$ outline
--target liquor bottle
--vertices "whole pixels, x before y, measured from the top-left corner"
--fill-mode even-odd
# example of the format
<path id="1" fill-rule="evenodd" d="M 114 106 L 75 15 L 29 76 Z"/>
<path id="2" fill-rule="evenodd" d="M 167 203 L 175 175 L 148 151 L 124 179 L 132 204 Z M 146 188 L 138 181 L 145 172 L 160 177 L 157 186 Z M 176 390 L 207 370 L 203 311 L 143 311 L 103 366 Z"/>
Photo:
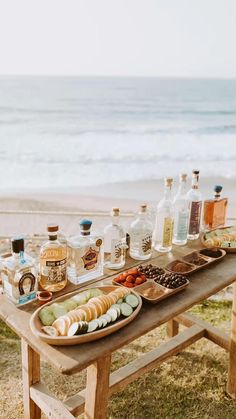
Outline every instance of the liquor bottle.
<path id="1" fill-rule="evenodd" d="M 149 221 L 147 211 L 147 204 L 141 204 L 137 219 L 131 223 L 130 230 L 130 255 L 133 259 L 138 260 L 147 260 L 151 258 L 152 250 L 152 237 L 153 227 L 151 221 Z"/>
<path id="2" fill-rule="evenodd" d="M 119 208 L 113 208 L 111 212 L 111 223 L 105 227 L 104 232 L 104 254 L 105 266 L 111 269 L 120 269 L 125 265 L 126 253 L 127 244 L 126 243 L 126 234 L 124 230 L 120 224 L 120 212 Z"/>
<path id="3" fill-rule="evenodd" d="M 193 240 L 198 239 L 200 232 L 201 219 L 202 201 L 202 196 L 200 191 L 199 190 L 199 172 L 198 170 L 194 170 L 192 176 L 192 184 L 191 188 L 188 192 L 187 194 L 187 198 L 189 202 L 189 219 L 188 236 L 187 236 L 189 240 Z"/>
<path id="4" fill-rule="evenodd" d="M 173 226 L 174 220 L 174 210 L 171 193 L 172 186 L 173 182 L 173 178 L 165 178 L 165 187 L 164 196 L 158 204 L 157 209 L 155 226 L 153 234 L 153 244 L 155 249 L 160 252 L 167 252 L 171 251 L 172 247 Z"/>
<path id="5" fill-rule="evenodd" d="M 180 180 L 178 192 L 174 198 L 174 232 L 173 243 L 177 245 L 185 245 L 187 242 L 188 227 L 189 211 L 189 205 L 186 194 L 186 190 L 187 174 L 180 174 Z"/>
<path id="6" fill-rule="evenodd" d="M 82 219 L 79 224 L 80 226 L 80 234 L 69 238 L 67 243 L 68 245 L 68 278 L 71 282 L 75 284 L 79 284 L 101 276 L 103 275 L 103 260 L 104 256 L 103 245 L 103 237 L 95 232 L 91 232 L 92 221 L 86 219 Z"/>
<path id="7" fill-rule="evenodd" d="M 211 229 L 224 226 L 225 225 L 226 217 L 227 210 L 228 200 L 227 198 L 223 198 L 222 199 L 221 194 L 223 187 L 220 185 L 216 185 L 214 188 L 214 195 L 213 199 L 205 200 L 204 205 L 204 229 L 208 230 Z"/>
<path id="8" fill-rule="evenodd" d="M 16 304 L 24 304 L 36 298 L 37 286 L 37 272 L 35 260 L 30 256 L 24 253 L 24 239 L 20 237 L 12 238 L 12 256 L 9 257 L 2 261 L 2 266 L 1 273 L 3 284 L 3 289 L 5 294 Z"/>
<path id="9" fill-rule="evenodd" d="M 39 263 L 40 267 L 39 280 L 40 286 L 45 290 L 52 292 L 56 292 L 62 290 L 66 286 L 67 282 L 67 250 L 66 245 L 60 242 L 57 237 L 59 228 L 58 224 L 49 224 L 47 228 L 49 239 L 46 243 L 43 244 L 40 250 Z"/>

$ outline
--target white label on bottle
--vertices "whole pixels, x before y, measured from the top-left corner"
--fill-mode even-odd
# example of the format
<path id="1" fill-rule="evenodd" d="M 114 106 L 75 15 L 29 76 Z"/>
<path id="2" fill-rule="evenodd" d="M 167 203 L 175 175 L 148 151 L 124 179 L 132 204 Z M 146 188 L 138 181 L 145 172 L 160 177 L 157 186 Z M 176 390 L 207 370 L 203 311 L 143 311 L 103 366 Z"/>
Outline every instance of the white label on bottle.
<path id="1" fill-rule="evenodd" d="M 183 241 L 187 239 L 188 225 L 188 212 L 186 211 L 182 211 L 184 212 L 179 212 L 177 222 L 176 240 Z"/>
<path id="2" fill-rule="evenodd" d="M 120 240 L 114 240 L 114 238 L 111 242 L 111 263 L 118 263 L 120 262 L 124 252 L 123 245 L 122 241 Z"/>

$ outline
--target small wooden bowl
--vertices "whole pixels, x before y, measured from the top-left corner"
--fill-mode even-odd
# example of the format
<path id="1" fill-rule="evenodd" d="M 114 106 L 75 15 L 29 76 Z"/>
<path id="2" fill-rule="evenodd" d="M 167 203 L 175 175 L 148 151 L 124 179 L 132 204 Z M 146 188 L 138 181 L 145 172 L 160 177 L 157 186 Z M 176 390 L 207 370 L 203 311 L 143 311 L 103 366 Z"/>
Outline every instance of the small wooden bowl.
<path id="1" fill-rule="evenodd" d="M 52 300 L 52 292 L 46 291 L 38 291 L 37 294 L 37 298 L 39 302 L 39 304 L 40 306 L 45 304 Z"/>

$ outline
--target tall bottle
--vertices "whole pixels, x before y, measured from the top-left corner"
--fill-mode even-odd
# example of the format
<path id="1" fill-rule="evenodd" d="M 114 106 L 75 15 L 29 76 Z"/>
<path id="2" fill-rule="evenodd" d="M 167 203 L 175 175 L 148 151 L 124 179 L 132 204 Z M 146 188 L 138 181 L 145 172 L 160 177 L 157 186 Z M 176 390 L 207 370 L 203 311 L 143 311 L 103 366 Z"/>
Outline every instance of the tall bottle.
<path id="1" fill-rule="evenodd" d="M 147 260 L 151 258 L 152 249 L 152 235 L 153 227 L 151 221 L 149 221 L 147 211 L 147 204 L 141 204 L 137 219 L 131 223 L 130 230 L 130 255 L 133 259 L 138 260 Z"/>
<path id="2" fill-rule="evenodd" d="M 201 219 L 202 201 L 202 195 L 200 191 L 199 190 L 199 171 L 195 169 L 192 173 L 192 184 L 191 188 L 188 192 L 187 194 L 187 198 L 189 202 L 189 216 L 188 239 L 190 240 L 194 240 L 198 239 L 200 232 Z"/>
<path id="3" fill-rule="evenodd" d="M 57 236 L 59 228 L 57 224 L 49 224 L 47 228 L 49 239 L 46 243 L 43 244 L 40 250 L 40 268 L 39 281 L 42 288 L 48 291 L 55 292 L 62 290 L 66 286 L 67 282 L 67 250 L 66 245 L 62 244 L 58 239 Z"/>
<path id="4" fill-rule="evenodd" d="M 204 229 L 206 230 L 213 229 L 215 228 L 224 226 L 226 221 L 227 207 L 228 203 L 228 199 L 221 196 L 221 194 L 223 187 L 220 185 L 215 185 L 214 190 L 214 197 L 211 199 L 205 200 L 204 205 Z"/>
<path id="5" fill-rule="evenodd" d="M 118 269 L 122 268 L 125 264 L 126 248 L 127 247 L 126 242 L 126 234 L 124 230 L 120 224 L 120 212 L 119 208 L 113 208 L 111 212 L 111 223 L 105 227 L 104 232 L 104 265 L 111 269 Z"/>
<path id="6" fill-rule="evenodd" d="M 158 204 L 157 209 L 155 226 L 153 234 L 153 245 L 156 250 L 160 252 L 167 252 L 171 251 L 172 247 L 173 228 L 174 220 L 174 209 L 171 192 L 173 182 L 173 178 L 165 178 L 165 187 L 164 196 Z"/>
<path id="7" fill-rule="evenodd" d="M 188 229 L 189 209 L 189 204 L 187 199 L 186 190 L 187 174 L 180 174 L 180 180 L 178 192 L 174 198 L 174 232 L 173 243 L 177 245 L 185 245 L 187 242 Z"/>

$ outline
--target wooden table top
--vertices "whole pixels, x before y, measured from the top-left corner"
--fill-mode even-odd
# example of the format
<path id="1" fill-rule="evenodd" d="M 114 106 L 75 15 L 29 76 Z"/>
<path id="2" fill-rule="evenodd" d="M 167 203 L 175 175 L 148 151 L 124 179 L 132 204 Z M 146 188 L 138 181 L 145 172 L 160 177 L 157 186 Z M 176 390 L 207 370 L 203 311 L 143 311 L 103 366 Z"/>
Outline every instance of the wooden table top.
<path id="1" fill-rule="evenodd" d="M 199 271 L 193 274 L 189 275 L 190 285 L 178 294 L 166 299 L 155 305 L 144 303 L 140 313 L 134 321 L 119 331 L 98 341 L 80 345 L 68 347 L 53 347 L 42 341 L 33 334 L 30 329 L 29 324 L 30 317 L 33 311 L 37 307 L 36 303 L 24 308 L 17 308 L 3 295 L 0 296 L 0 316 L 20 337 L 24 338 L 33 349 L 41 355 L 41 357 L 47 361 L 62 373 L 67 374 L 73 374 L 83 369 L 99 358 L 120 348 L 144 334 L 166 322 L 172 318 L 185 311 L 197 303 L 216 293 L 236 280 L 236 254 L 232 253 L 226 255 L 223 260 Z M 174 246 L 172 252 L 167 254 L 156 253 L 150 262 L 162 267 L 173 260 L 194 250 L 201 248 L 203 246 L 198 242 L 193 242 L 183 247 Z M 117 276 L 117 272 L 111 271 L 107 271 L 103 278 L 96 285 L 110 283 L 113 276 Z M 138 265 L 137 261 L 128 258 L 127 267 Z M 70 292 L 77 287 L 69 286 L 64 292 Z"/>

